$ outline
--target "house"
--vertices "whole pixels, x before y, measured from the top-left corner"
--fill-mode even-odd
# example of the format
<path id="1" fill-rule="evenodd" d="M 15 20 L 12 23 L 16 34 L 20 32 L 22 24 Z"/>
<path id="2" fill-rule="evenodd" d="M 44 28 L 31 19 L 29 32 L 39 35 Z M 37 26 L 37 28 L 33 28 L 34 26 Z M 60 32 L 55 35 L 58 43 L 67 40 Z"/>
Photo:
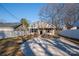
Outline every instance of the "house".
<path id="1" fill-rule="evenodd" d="M 79 20 L 77 21 L 72 25 L 75 27 L 77 28 L 75 29 L 79 29 Z"/>
<path id="2" fill-rule="evenodd" d="M 77 27 L 72 25 L 70 25 L 68 26 L 67 27 L 65 26 L 64 25 L 62 30 L 72 30 L 77 29 Z"/>
<path id="3" fill-rule="evenodd" d="M 79 29 L 79 20 L 74 23 L 70 25 L 66 26 L 63 27 L 63 30 L 71 29 L 69 30 Z"/>
<path id="4" fill-rule="evenodd" d="M 15 26 L 16 26 L 20 23 L 0 23 L 0 31 L 14 31 L 15 29 L 14 30 Z"/>
<path id="5" fill-rule="evenodd" d="M 16 26 L 20 23 L 0 23 L 0 39 L 11 37 L 17 36 L 13 34 L 16 34 L 14 33 L 15 29 L 15 25 Z"/>
<path id="6" fill-rule="evenodd" d="M 26 28 L 25 25 L 18 23 L 0 23 L 0 39 L 11 37 L 23 36 L 27 34 Z"/>
<path id="7" fill-rule="evenodd" d="M 30 31 L 30 33 L 35 34 L 35 33 L 39 35 L 46 34 L 54 35 L 54 30 L 52 30 L 56 27 L 55 26 L 47 23 L 47 22 L 42 21 L 38 21 L 36 22 L 35 22 L 29 27 Z"/>

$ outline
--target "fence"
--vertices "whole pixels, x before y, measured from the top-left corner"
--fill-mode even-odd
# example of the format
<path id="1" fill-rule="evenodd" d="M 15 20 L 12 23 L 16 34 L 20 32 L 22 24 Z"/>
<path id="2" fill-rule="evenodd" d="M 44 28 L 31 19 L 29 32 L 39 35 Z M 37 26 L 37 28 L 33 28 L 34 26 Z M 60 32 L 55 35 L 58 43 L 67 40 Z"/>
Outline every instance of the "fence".
<path id="1" fill-rule="evenodd" d="M 26 31 L 7 31 L 3 32 L 5 31 L 0 31 L 0 39 L 5 38 L 13 37 L 22 36 L 28 34 L 30 34 Z"/>

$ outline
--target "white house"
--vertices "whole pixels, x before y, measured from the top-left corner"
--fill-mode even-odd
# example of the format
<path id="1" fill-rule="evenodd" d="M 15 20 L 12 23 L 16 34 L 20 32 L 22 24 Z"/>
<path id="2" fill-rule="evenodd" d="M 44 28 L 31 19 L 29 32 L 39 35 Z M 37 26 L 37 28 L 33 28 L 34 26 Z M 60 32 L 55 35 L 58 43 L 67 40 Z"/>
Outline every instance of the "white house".
<path id="1" fill-rule="evenodd" d="M 67 30 L 70 29 L 71 30 L 79 29 L 79 20 L 74 23 L 73 24 L 66 27 L 66 26 L 63 27 L 63 30 Z M 67 27 L 68 27 L 68 28 Z"/>
<path id="2" fill-rule="evenodd" d="M 76 27 L 76 29 L 79 29 L 79 20 L 75 22 L 72 26 Z"/>
<path id="3" fill-rule="evenodd" d="M 38 35 L 47 34 L 54 35 L 54 30 L 52 30 L 56 27 L 55 26 L 47 23 L 47 22 L 42 21 L 39 21 L 35 22 L 29 27 L 30 31 L 30 33 L 34 34 L 35 33 L 40 34 Z"/>
<path id="4" fill-rule="evenodd" d="M 64 25 L 62 30 L 72 30 L 77 29 L 77 27 L 72 25 L 70 25 L 69 27 L 68 25 L 68 28 L 65 26 Z"/>

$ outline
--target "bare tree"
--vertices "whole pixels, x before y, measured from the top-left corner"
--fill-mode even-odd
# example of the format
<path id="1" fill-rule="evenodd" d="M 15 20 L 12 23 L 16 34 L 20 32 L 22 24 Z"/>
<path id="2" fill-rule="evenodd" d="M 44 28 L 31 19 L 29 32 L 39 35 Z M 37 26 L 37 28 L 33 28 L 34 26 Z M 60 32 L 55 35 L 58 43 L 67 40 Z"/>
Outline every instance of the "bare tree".
<path id="1" fill-rule="evenodd" d="M 42 9 L 41 7 L 40 14 L 39 15 L 41 20 L 48 21 L 46 22 L 50 23 L 56 27 L 55 29 L 59 28 L 60 26 L 60 24 L 61 20 L 60 22 L 61 17 L 59 16 L 63 16 L 59 14 L 61 14 L 61 9 L 63 8 L 63 4 L 48 4 L 48 5 L 43 7 Z"/>
<path id="2" fill-rule="evenodd" d="M 71 25 L 77 21 L 78 19 L 79 21 L 79 4 L 63 4 L 65 5 L 63 9 L 64 11 L 65 17 L 64 18 L 64 22 L 66 25 L 67 26 Z"/>
<path id="3" fill-rule="evenodd" d="M 72 24 L 78 20 L 79 18 L 79 4 L 73 4 L 75 3 L 71 4 L 64 4 L 60 3 L 62 4 L 59 3 L 57 4 L 47 4 L 49 5 L 42 7 L 44 8 L 41 8 L 39 15 L 41 20 L 44 20 L 54 25 L 55 25 L 56 29 L 57 28 L 61 27 L 62 24 L 66 24 L 64 25 L 68 26 Z"/>

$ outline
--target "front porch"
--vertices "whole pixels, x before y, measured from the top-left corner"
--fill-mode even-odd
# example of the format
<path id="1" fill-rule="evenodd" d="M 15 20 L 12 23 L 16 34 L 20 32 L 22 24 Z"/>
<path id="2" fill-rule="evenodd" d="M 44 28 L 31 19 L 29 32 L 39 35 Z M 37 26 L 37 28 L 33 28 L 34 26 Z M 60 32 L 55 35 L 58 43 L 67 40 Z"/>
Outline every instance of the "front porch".
<path id="1" fill-rule="evenodd" d="M 53 28 L 32 28 L 30 29 L 30 33 L 31 33 L 39 35 L 42 35 L 46 34 L 50 35 L 54 35 L 54 31 Z"/>

